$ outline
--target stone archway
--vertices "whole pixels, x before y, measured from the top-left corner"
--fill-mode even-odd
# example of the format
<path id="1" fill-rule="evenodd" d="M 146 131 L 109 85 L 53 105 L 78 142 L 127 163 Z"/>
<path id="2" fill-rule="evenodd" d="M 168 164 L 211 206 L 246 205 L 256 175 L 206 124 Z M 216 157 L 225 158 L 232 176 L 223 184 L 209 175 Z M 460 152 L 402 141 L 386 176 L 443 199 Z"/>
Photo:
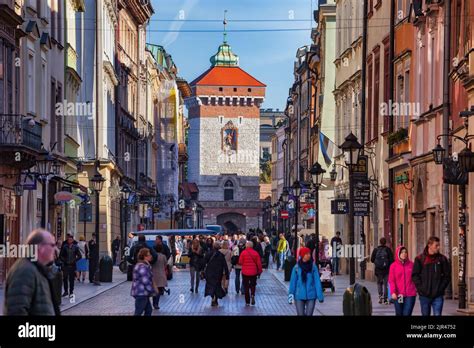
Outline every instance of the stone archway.
<path id="1" fill-rule="evenodd" d="M 224 213 L 217 216 L 217 224 L 222 226 L 230 233 L 235 233 L 240 230 L 245 232 L 246 230 L 246 218 L 243 214 L 232 212 L 228 212 L 230 213 Z"/>
<path id="2" fill-rule="evenodd" d="M 232 234 L 237 233 L 239 229 L 237 225 L 231 221 L 228 221 L 224 223 L 224 228 L 227 233 Z"/>

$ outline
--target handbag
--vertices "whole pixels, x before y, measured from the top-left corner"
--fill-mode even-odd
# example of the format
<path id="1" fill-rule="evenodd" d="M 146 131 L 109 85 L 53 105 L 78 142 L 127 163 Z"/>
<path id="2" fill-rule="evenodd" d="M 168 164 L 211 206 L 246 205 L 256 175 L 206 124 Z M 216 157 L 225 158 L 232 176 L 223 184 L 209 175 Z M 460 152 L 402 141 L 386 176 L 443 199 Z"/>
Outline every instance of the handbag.
<path id="1" fill-rule="evenodd" d="M 239 255 L 233 255 L 231 258 L 231 263 L 234 267 L 235 266 L 238 264 L 239 259 Z"/>
<path id="2" fill-rule="evenodd" d="M 205 275 L 207 268 L 208 264 L 212 261 L 216 254 L 216 252 L 214 252 L 207 263 L 204 268 L 200 273 L 200 279 L 203 280 L 205 279 Z"/>

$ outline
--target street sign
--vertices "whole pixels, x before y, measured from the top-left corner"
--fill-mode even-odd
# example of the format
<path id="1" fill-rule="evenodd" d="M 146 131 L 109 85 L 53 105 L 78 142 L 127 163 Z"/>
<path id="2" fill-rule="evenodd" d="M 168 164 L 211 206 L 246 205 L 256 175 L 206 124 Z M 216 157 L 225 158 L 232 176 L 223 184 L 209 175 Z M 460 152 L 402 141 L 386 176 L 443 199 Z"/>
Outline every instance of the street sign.
<path id="1" fill-rule="evenodd" d="M 363 177 L 354 177 L 354 216 L 369 216 L 370 210 L 370 193 L 371 185 L 369 180 L 362 176 Z"/>
<path id="2" fill-rule="evenodd" d="M 354 201 L 360 201 L 365 202 L 370 201 L 370 181 L 365 179 L 366 178 L 354 178 Z"/>
<path id="3" fill-rule="evenodd" d="M 37 188 L 37 182 L 34 176 L 30 175 L 27 173 L 22 173 L 21 176 L 21 181 L 20 181 L 22 185 L 24 190 L 36 190 Z"/>
<path id="4" fill-rule="evenodd" d="M 361 176 L 359 175 L 366 176 L 368 175 L 368 156 L 364 155 L 360 155 L 358 159 L 357 164 L 355 164 L 352 166 L 353 170 L 353 174 L 356 176 Z"/>
<path id="5" fill-rule="evenodd" d="M 349 211 L 349 200 L 345 199 L 336 199 L 331 201 L 331 214 L 347 214 Z"/>
<path id="6" fill-rule="evenodd" d="M 354 216 L 369 216 L 370 210 L 370 202 L 356 202 L 355 200 L 354 205 Z"/>
<path id="7" fill-rule="evenodd" d="M 81 204 L 79 207 L 79 222 L 92 222 L 92 205 L 90 204 L 85 204 L 87 205 Z"/>
<path id="8" fill-rule="evenodd" d="M 281 213 L 281 218 L 284 219 L 288 219 L 289 217 L 288 211 L 282 210 Z"/>

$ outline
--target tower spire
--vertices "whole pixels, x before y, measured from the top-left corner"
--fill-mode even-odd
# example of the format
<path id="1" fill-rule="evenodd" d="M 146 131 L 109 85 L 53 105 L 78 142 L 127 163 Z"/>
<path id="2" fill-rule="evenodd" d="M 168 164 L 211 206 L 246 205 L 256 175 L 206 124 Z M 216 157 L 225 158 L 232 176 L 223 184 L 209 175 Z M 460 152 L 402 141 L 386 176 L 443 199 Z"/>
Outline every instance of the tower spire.
<path id="1" fill-rule="evenodd" d="M 226 41 L 227 36 L 226 27 L 228 23 L 226 17 L 227 10 L 224 10 L 224 18 L 223 23 L 224 27 L 223 38 L 223 42 L 226 43 L 227 43 L 227 39 Z"/>

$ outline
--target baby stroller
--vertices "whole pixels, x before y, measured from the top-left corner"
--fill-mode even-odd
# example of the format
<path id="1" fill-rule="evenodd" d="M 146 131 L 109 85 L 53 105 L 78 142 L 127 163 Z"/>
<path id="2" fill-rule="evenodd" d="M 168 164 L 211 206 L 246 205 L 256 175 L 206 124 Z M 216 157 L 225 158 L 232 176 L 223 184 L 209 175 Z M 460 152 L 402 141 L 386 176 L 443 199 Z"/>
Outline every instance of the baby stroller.
<path id="1" fill-rule="evenodd" d="M 328 288 L 331 289 L 331 292 L 335 292 L 335 278 L 333 273 L 331 261 L 329 260 L 320 260 L 318 263 L 320 278 L 323 291 Z"/>

